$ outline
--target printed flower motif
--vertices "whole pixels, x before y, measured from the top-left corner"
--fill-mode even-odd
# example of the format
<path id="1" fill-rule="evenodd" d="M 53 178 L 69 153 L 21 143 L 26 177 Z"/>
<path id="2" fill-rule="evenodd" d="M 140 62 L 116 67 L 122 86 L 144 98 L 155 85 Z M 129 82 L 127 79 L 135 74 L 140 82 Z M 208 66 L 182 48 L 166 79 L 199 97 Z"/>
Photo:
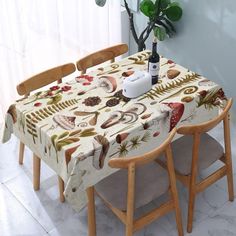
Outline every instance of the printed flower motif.
<path id="1" fill-rule="evenodd" d="M 166 63 L 162 64 L 162 66 L 167 65 L 167 64 L 171 65 L 175 64 L 175 62 L 171 60 L 168 60 Z"/>
<path id="2" fill-rule="evenodd" d="M 203 98 L 205 98 L 207 94 L 207 91 L 205 90 L 203 90 L 199 92 L 199 95 Z"/>
<path id="3" fill-rule="evenodd" d="M 199 107 L 203 105 L 206 107 L 204 108 L 210 109 L 214 107 L 215 106 L 223 106 L 223 102 L 222 101 L 227 99 L 225 95 L 223 90 L 221 89 L 214 89 L 212 90 L 206 91 L 204 90 L 199 92 L 200 98 L 199 96 L 198 107 Z"/>
<path id="4" fill-rule="evenodd" d="M 42 105 L 42 103 L 38 102 L 37 102 L 33 105 L 36 107 L 38 107 Z"/>
<path id="5" fill-rule="evenodd" d="M 60 87 L 58 86 L 53 86 L 49 88 L 51 89 L 49 90 L 54 91 L 60 89 Z"/>
<path id="6" fill-rule="evenodd" d="M 93 80 L 93 76 L 87 76 L 86 79 L 90 82 L 94 81 Z"/>
<path id="7" fill-rule="evenodd" d="M 93 76 L 85 75 L 81 75 L 75 78 L 75 79 L 78 83 L 82 83 L 83 85 L 90 85 L 88 84 L 84 84 L 85 83 L 89 83 L 93 81 L 94 77 Z"/>
<path id="8" fill-rule="evenodd" d="M 53 96 L 53 95 L 52 91 L 48 91 L 46 96 Z"/>
<path id="9" fill-rule="evenodd" d="M 84 82 L 82 85 L 86 86 L 92 84 L 89 82 Z"/>
<path id="10" fill-rule="evenodd" d="M 171 60 L 168 60 L 167 63 L 169 64 L 173 64 L 175 62 Z"/>
<path id="11" fill-rule="evenodd" d="M 226 98 L 224 91 L 221 89 L 219 89 L 217 93 L 217 95 L 220 99 L 225 100 Z"/>
<path id="12" fill-rule="evenodd" d="M 70 90 L 71 88 L 71 86 L 68 86 L 66 85 L 64 86 L 60 89 L 64 92 L 66 92 Z"/>
<path id="13" fill-rule="evenodd" d="M 153 136 L 154 137 L 155 137 L 159 136 L 160 132 L 158 131 L 154 133 Z"/>

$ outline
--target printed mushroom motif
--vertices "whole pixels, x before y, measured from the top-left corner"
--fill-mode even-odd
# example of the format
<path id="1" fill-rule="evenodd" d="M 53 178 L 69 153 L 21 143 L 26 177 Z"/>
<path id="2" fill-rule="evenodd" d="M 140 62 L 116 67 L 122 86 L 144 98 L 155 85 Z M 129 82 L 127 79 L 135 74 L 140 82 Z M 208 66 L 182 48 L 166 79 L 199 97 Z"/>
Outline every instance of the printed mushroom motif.
<path id="1" fill-rule="evenodd" d="M 127 124 L 133 123 L 138 120 L 138 115 L 136 113 L 132 112 L 124 112 L 124 115 L 121 120 L 122 123 Z"/>
<path id="2" fill-rule="evenodd" d="M 128 77 L 133 74 L 134 74 L 134 71 L 133 70 L 129 70 L 122 73 L 123 78 L 124 77 Z"/>
<path id="3" fill-rule="evenodd" d="M 167 76 L 169 79 L 173 79 L 177 77 L 180 73 L 180 71 L 173 69 L 169 69 L 167 72 Z"/>
<path id="4" fill-rule="evenodd" d="M 77 146 L 70 148 L 65 151 L 65 158 L 66 164 L 68 167 L 68 163 L 71 161 L 71 157 L 72 155 L 77 149 L 80 145 L 77 145 Z"/>
<path id="5" fill-rule="evenodd" d="M 10 106 L 7 112 L 8 113 L 11 115 L 13 122 L 14 123 L 16 123 L 17 119 L 16 107 L 14 103 L 13 105 Z"/>
<path id="6" fill-rule="evenodd" d="M 101 169 L 103 168 L 105 159 L 109 149 L 109 143 L 106 137 L 102 135 L 99 135 L 95 136 L 93 141 L 94 151 L 93 162 L 93 166 L 97 169 Z"/>
<path id="7" fill-rule="evenodd" d="M 99 87 L 102 87 L 103 88 L 105 92 L 110 93 L 114 92 L 115 91 L 117 87 L 117 83 L 115 78 L 111 76 L 103 76 L 99 78 Z"/>
<path id="8" fill-rule="evenodd" d="M 120 122 L 121 118 L 122 119 L 124 115 L 124 113 L 120 111 L 116 111 L 114 112 L 113 112 L 109 118 L 101 125 L 101 128 L 104 129 L 108 128 Z"/>
<path id="9" fill-rule="evenodd" d="M 135 103 L 133 104 L 128 108 L 126 112 L 132 112 L 138 114 L 136 115 L 140 115 L 145 112 L 147 108 L 144 104 L 140 103 Z"/>
<path id="10" fill-rule="evenodd" d="M 188 103 L 192 101 L 193 101 L 194 97 L 190 96 L 186 96 L 182 98 L 181 101 L 184 102 Z"/>
<path id="11" fill-rule="evenodd" d="M 62 128 L 66 130 L 70 130 L 74 128 L 75 126 L 75 121 L 76 117 L 72 116 L 59 115 L 55 115 L 53 118 L 54 121 Z"/>
<path id="12" fill-rule="evenodd" d="M 173 110 L 171 111 L 170 112 L 170 127 L 169 132 L 175 127 L 180 120 L 184 112 L 184 105 L 182 103 L 176 102 L 174 103 L 163 103 L 165 104 Z"/>
<path id="13" fill-rule="evenodd" d="M 73 113 L 78 116 L 85 116 L 86 119 L 90 117 L 92 114 L 92 118 L 89 120 L 88 124 L 89 122 L 89 125 L 93 126 L 97 124 L 97 120 L 98 116 L 100 113 L 96 111 L 94 112 L 77 111 L 76 111 Z"/>
<path id="14" fill-rule="evenodd" d="M 92 126 L 96 125 L 97 123 L 98 116 L 100 113 L 99 112 L 95 112 L 95 115 L 89 120 L 89 124 Z"/>
<path id="15" fill-rule="evenodd" d="M 126 139 L 128 137 L 129 133 L 120 133 L 122 134 L 118 134 L 116 137 L 116 142 L 120 144 L 120 143 Z"/>
<path id="16" fill-rule="evenodd" d="M 207 79 L 203 79 L 205 80 L 201 80 L 198 84 L 200 86 L 213 86 L 216 84 L 214 82 Z"/>
<path id="17" fill-rule="evenodd" d="M 145 114 L 141 116 L 141 119 L 149 119 L 147 118 L 151 117 L 152 113 L 148 113 L 150 114 Z"/>

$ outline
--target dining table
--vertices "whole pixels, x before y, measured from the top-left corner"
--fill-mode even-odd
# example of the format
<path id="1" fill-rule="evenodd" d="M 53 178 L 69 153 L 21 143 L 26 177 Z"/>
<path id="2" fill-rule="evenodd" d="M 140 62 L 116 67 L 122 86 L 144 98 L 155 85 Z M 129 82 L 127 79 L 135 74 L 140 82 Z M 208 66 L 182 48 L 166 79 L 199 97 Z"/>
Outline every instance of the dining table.
<path id="1" fill-rule="evenodd" d="M 50 167 L 64 180 L 65 186 L 64 194 L 67 201 L 77 212 L 87 205 L 86 189 L 119 170 L 109 167 L 108 162 L 112 157 L 127 158 L 132 156 L 141 155 L 159 146 L 165 139 L 173 128 L 185 125 L 190 125 L 211 120 L 221 111 L 227 99 L 221 86 L 214 82 L 180 65 L 173 61 L 162 56 L 160 58 L 160 67 L 158 83 L 152 86 L 151 90 L 135 98 L 125 97 L 122 92 L 123 81 L 138 71 L 146 71 L 148 66 L 148 59 L 151 51 L 146 50 L 105 65 L 101 65 L 82 75 L 76 72 L 71 79 L 66 82 L 46 88 L 41 89 L 16 101 L 11 105 L 6 113 L 4 128 L 2 135 L 2 143 L 7 142 L 13 134 L 28 147 Z M 181 135 L 176 135 L 174 140 L 178 139 Z M 111 186 L 111 190 L 117 186 Z"/>

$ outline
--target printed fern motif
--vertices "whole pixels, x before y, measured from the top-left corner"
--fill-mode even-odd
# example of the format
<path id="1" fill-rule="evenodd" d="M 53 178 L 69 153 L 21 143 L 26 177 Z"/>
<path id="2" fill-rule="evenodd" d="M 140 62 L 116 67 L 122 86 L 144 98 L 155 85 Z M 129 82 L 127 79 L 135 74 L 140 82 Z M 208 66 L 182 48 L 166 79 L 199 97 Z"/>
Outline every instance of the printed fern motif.
<path id="1" fill-rule="evenodd" d="M 78 99 L 71 99 L 55 104 L 49 105 L 34 112 L 32 112 L 26 115 L 26 125 L 28 133 L 33 136 L 32 137 L 35 144 L 35 138 L 37 138 L 38 137 L 36 128 L 36 124 L 41 121 L 51 116 L 55 113 L 65 109 L 78 103 Z"/>
<path id="2" fill-rule="evenodd" d="M 165 84 L 161 84 L 152 89 L 141 98 L 140 97 L 139 101 L 148 98 L 153 100 L 157 98 L 158 98 L 163 95 L 171 92 L 182 87 L 183 86 L 200 79 L 200 75 L 196 74 L 197 73 L 193 73 L 187 75 L 183 78 L 176 79 L 172 81 Z"/>
<path id="3" fill-rule="evenodd" d="M 132 150 L 139 148 L 143 143 L 148 142 L 151 136 L 150 132 L 146 131 L 143 136 L 139 136 L 139 135 L 134 137 L 128 141 L 126 141 L 122 142 L 118 148 L 118 151 L 110 155 L 110 157 L 114 156 L 118 154 L 119 154 L 120 157 L 124 157 L 125 156 Z"/>

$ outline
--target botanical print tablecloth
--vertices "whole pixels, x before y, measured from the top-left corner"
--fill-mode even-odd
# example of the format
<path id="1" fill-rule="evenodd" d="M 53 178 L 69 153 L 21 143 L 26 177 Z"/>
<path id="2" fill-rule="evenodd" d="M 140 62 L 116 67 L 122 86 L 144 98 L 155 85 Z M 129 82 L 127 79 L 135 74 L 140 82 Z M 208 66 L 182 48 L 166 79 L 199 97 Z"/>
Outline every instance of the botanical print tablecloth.
<path id="1" fill-rule="evenodd" d="M 161 57 L 160 78 L 158 84 L 154 85 L 151 91 L 135 99 L 126 98 L 122 94 L 122 82 L 136 70 L 146 70 L 149 51 L 144 51 L 104 67 L 99 68 L 89 74 L 76 77 L 73 81 L 54 86 L 47 90 L 37 92 L 26 98 L 23 98 L 10 106 L 6 115 L 5 128 L 3 135 L 3 142 L 7 142 L 12 132 L 35 153 L 62 177 L 66 184 L 65 196 L 75 209 L 79 210 L 85 206 L 87 199 L 85 189 L 118 170 L 110 168 L 107 164 L 109 159 L 116 157 L 125 158 L 147 152 L 161 144 L 168 134 L 176 125 L 193 124 L 211 119 L 218 114 L 219 108 L 223 106 L 225 98 L 224 92 L 218 85 L 186 69 L 170 60 Z"/>

